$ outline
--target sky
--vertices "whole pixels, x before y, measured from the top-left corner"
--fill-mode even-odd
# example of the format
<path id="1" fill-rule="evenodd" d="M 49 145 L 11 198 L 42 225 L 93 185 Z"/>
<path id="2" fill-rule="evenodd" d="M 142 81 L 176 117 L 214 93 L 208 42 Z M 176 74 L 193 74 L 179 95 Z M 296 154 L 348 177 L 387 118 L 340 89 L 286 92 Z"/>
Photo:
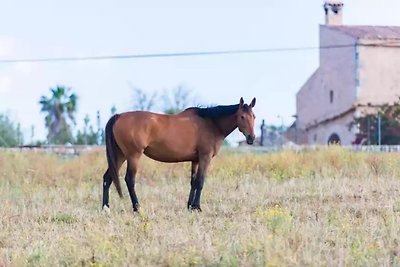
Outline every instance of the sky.
<path id="1" fill-rule="evenodd" d="M 24 0 L 18 1 L 0 0 L 0 60 L 30 58 L 74 57 L 194 52 L 227 50 L 317 47 L 319 38 L 319 25 L 324 23 L 323 1 L 319 0 L 245 0 L 160 1 L 151 0 L 147 1 L 126 0 L 116 1 L 104 0 L 34 1 Z M 260 126 L 262 119 L 269 125 L 292 124 L 296 110 L 296 93 L 318 66 L 318 49 L 250 54 L 130 59 L 91 61 L 33 63 L 0 63 L 0 113 L 6 113 L 14 120 L 21 123 L 27 144 L 31 141 L 31 126 L 35 128 L 34 139 L 45 139 L 44 114 L 40 112 L 39 98 L 43 95 L 50 96 L 50 88 L 59 85 L 70 87 L 78 96 L 77 128 L 82 128 L 84 115 L 88 114 L 94 124 L 99 109 L 104 126 L 110 115 L 110 108 L 115 105 L 118 113 L 131 110 L 135 101 L 131 85 L 149 94 L 171 90 L 180 85 L 190 90 L 194 98 L 192 105 L 237 104 L 242 96 L 248 104 L 254 96 L 258 99 L 254 111 L 256 115 L 256 128 Z M 344 0 L 343 21 L 344 25 L 389 25 L 400 26 L 400 0 Z M 228 139 L 234 142 L 243 138 L 236 132 Z M 153 111 L 162 111 L 161 102 Z"/>

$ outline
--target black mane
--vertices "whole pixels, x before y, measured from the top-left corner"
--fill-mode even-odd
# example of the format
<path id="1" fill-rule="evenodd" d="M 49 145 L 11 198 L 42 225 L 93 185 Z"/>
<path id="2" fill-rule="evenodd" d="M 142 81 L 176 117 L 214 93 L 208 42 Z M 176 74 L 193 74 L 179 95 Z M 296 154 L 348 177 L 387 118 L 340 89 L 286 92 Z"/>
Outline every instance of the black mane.
<path id="1" fill-rule="evenodd" d="M 206 108 L 194 107 L 190 109 L 195 109 L 195 110 L 200 117 L 207 118 L 218 118 L 228 116 L 233 114 L 236 113 L 239 107 L 239 103 L 234 105 L 221 105 L 213 107 L 208 107 Z"/>

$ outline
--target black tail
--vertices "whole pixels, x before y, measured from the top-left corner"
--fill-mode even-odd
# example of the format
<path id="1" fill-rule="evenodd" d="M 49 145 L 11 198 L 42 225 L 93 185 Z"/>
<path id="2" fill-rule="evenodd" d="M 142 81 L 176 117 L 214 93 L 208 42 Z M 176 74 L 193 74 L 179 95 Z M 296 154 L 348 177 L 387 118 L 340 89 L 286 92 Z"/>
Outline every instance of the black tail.
<path id="1" fill-rule="evenodd" d="M 117 169 L 117 160 L 118 154 L 120 151 L 120 149 L 117 144 L 113 133 L 113 127 L 119 116 L 120 115 L 116 114 L 111 117 L 107 123 L 105 129 L 106 152 L 108 165 L 109 174 L 111 175 L 112 180 L 114 183 L 116 187 L 118 193 L 120 197 L 123 197 Z"/>

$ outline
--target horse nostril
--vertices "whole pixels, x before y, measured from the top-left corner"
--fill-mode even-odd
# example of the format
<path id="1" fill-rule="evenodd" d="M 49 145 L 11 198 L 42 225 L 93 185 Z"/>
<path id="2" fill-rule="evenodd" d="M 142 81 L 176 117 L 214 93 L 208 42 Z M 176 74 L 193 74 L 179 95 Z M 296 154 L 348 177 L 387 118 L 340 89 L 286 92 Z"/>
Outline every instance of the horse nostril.
<path id="1" fill-rule="evenodd" d="M 247 134 L 246 139 L 247 143 L 251 145 L 252 144 L 253 144 L 255 137 L 256 136 L 248 135 Z"/>

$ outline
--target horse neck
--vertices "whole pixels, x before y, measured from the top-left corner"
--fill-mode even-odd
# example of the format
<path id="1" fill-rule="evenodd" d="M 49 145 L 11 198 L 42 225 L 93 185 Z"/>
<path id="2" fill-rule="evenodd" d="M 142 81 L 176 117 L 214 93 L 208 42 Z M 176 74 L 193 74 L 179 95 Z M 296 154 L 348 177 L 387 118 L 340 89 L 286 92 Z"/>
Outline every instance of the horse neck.
<path id="1" fill-rule="evenodd" d="M 236 118 L 236 114 L 231 114 L 233 115 L 226 116 L 219 118 L 215 119 L 214 122 L 220 132 L 223 136 L 224 138 L 228 136 L 231 133 L 238 127 Z"/>

